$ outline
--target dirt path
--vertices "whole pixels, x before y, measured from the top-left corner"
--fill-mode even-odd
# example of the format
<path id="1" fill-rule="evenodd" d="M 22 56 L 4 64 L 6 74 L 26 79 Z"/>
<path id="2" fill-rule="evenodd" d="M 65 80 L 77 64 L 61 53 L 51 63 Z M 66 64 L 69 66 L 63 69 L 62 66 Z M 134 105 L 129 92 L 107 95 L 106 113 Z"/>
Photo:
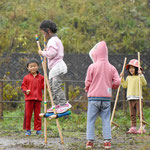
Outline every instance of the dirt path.
<path id="1" fill-rule="evenodd" d="M 29 150 L 27 149 L 34 150 L 59 150 L 68 149 L 68 150 L 70 149 L 68 144 L 72 142 L 72 140 L 75 142 L 77 142 L 77 140 L 76 139 L 72 139 L 69 138 L 65 139 L 65 143 L 64 145 L 60 144 L 60 139 L 58 138 L 48 138 L 48 143 L 46 144 L 44 144 L 44 140 L 43 138 L 33 137 L 35 138 L 31 137 L 25 138 L 20 139 L 12 137 L 2 137 L 4 138 L 0 138 L 0 150 L 2 149 L 3 150 Z"/>
<path id="2" fill-rule="evenodd" d="M 33 135 L 29 137 L 24 137 L 26 136 L 22 135 L 21 136 L 16 134 L 12 136 L 13 135 L 7 136 L 1 136 L 0 139 L 0 150 L 45 150 L 85 150 L 85 144 L 86 140 L 85 137 L 85 133 L 82 133 L 80 136 L 76 137 L 75 133 L 70 133 L 69 137 L 68 135 L 64 136 L 64 140 L 65 144 L 63 146 L 60 142 L 60 137 L 48 138 L 48 143 L 46 144 L 44 144 L 44 137 L 42 136 L 37 136 Z M 148 135 L 136 135 L 116 134 L 113 135 L 112 146 L 112 150 L 150 150 L 150 136 Z M 96 150 L 103 149 L 102 146 L 102 140 L 101 140 L 97 138 L 95 141 L 95 144 L 94 149 Z"/>

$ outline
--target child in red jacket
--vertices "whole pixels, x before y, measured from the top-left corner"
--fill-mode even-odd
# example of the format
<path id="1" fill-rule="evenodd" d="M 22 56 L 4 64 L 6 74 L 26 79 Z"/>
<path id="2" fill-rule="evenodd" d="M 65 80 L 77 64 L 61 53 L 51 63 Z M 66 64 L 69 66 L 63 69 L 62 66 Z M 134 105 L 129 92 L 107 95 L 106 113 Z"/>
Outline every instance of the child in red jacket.
<path id="1" fill-rule="evenodd" d="M 33 110 L 34 112 L 34 130 L 36 130 L 36 134 L 42 134 L 41 129 L 41 119 L 39 116 L 41 109 L 42 93 L 42 89 L 44 89 L 44 78 L 38 71 L 38 69 L 39 65 L 37 60 L 35 59 L 30 59 L 27 63 L 27 68 L 30 73 L 25 76 L 22 83 L 21 88 L 23 91 L 25 95 L 25 107 L 24 120 L 23 129 L 27 130 L 25 134 L 26 136 L 31 135 L 31 121 Z"/>

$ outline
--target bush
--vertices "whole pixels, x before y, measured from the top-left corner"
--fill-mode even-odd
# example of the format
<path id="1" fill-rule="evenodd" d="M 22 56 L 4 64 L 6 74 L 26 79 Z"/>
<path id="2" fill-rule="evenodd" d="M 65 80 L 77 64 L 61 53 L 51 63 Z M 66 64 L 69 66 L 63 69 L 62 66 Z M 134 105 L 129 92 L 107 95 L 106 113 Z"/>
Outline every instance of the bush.
<path id="1" fill-rule="evenodd" d="M 125 1 L 127 0 L 107 0 L 103 1 L 95 0 L 82 0 L 84 1 L 76 0 L 66 0 L 62 1 L 58 0 L 52 0 L 47 2 L 31 0 L 21 1 L 1 0 L 0 7 L 0 30 L 1 34 L 0 49 L 1 49 L 0 53 L 7 52 L 19 52 L 32 53 L 37 51 L 37 46 L 35 40 L 35 34 L 39 34 L 40 40 L 43 46 L 43 38 L 39 30 L 39 26 L 41 22 L 46 19 L 51 19 L 55 21 L 57 25 L 59 30 L 57 35 L 61 38 L 65 48 L 65 53 L 87 53 L 98 41 L 104 40 L 108 43 L 109 51 L 112 53 L 127 53 L 132 54 L 138 51 L 143 52 L 149 52 L 150 46 L 150 35 L 150 16 L 149 18 L 150 10 L 147 4 L 147 0 Z"/>

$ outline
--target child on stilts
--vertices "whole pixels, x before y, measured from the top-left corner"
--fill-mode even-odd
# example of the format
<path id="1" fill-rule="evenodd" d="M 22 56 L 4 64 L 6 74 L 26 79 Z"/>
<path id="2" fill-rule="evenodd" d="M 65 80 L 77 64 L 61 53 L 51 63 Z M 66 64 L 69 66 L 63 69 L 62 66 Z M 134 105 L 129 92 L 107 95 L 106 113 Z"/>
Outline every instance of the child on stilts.
<path id="1" fill-rule="evenodd" d="M 42 92 L 42 89 L 44 89 L 44 78 L 38 71 L 38 69 L 39 65 L 37 60 L 35 59 L 30 59 L 27 63 L 27 68 L 30 73 L 25 76 L 22 83 L 21 88 L 25 95 L 25 107 L 24 120 L 23 129 L 27 130 L 25 134 L 25 135 L 30 136 L 31 134 L 31 121 L 33 110 L 34 112 L 34 130 L 36 130 L 36 134 L 42 134 L 41 129 L 41 119 L 39 116 L 39 115 L 41 111 Z"/>
<path id="2" fill-rule="evenodd" d="M 111 128 L 110 123 L 111 105 L 112 89 L 116 89 L 119 87 L 121 80 L 117 71 L 115 67 L 109 63 L 108 58 L 108 50 L 105 41 L 104 41 L 97 43 L 90 52 L 89 54 L 93 62 L 88 68 L 86 77 L 85 82 L 85 90 L 88 94 L 88 102 L 87 123 L 87 129 L 86 136 L 87 140 L 86 147 L 87 149 L 91 149 L 93 148 L 94 136 L 94 131 L 95 123 L 97 116 L 100 116 L 102 120 L 102 129 L 104 141 L 104 148 L 106 149 L 110 149 L 111 147 Z"/>
<path id="3" fill-rule="evenodd" d="M 41 23 L 40 27 L 41 31 L 48 42 L 47 43 L 46 50 L 43 51 L 39 50 L 38 53 L 43 56 L 47 58 L 48 61 L 49 77 L 50 86 L 53 98 L 55 104 L 55 108 L 57 113 L 61 113 L 65 112 L 72 107 L 66 99 L 65 94 L 61 87 L 63 76 L 63 75 L 67 73 L 67 67 L 64 61 L 63 62 L 64 53 L 64 49 L 63 45 L 61 41 L 57 36 L 56 34 L 57 30 L 56 24 L 53 21 L 49 20 L 45 20 Z M 53 108 L 52 107 L 46 112 L 53 112 Z"/>
<path id="4" fill-rule="evenodd" d="M 122 78 L 121 84 L 123 88 L 127 88 L 127 100 L 129 103 L 130 115 L 131 123 L 131 127 L 127 133 L 128 134 L 134 134 L 141 133 L 141 129 L 136 130 L 136 114 L 137 112 L 139 119 L 140 117 L 140 112 L 139 91 L 139 79 L 138 74 L 142 75 L 141 76 L 140 78 L 141 82 L 140 81 L 141 85 L 141 94 L 142 92 L 142 86 L 146 86 L 147 84 L 146 80 L 142 72 L 143 69 L 141 68 L 142 69 L 138 71 L 138 60 L 134 59 L 130 60 L 129 64 L 127 64 L 126 69 L 127 69 L 129 74 L 126 79 L 125 81 L 124 78 Z M 145 128 L 145 124 L 143 123 L 143 133 L 147 132 L 146 131 L 144 128 Z M 144 120 L 144 116 L 142 111 L 142 120 Z M 123 72 L 122 74 L 121 72 L 120 76 L 124 76 Z M 142 104 L 143 106 L 143 102 L 142 100 Z M 143 97 L 140 98 L 143 99 Z"/>

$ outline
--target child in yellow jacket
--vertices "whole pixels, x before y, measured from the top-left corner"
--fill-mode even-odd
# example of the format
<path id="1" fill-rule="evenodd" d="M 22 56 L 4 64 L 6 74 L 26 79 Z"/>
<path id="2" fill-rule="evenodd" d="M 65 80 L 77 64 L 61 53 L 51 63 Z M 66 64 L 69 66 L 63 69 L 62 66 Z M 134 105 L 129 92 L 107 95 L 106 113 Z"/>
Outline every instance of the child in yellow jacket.
<path id="1" fill-rule="evenodd" d="M 140 85 L 141 95 L 142 105 L 143 105 L 142 88 L 142 86 L 146 86 L 147 84 L 146 80 L 143 74 L 142 73 L 142 67 L 138 72 L 138 60 L 134 59 L 130 60 L 129 64 L 127 64 L 126 69 L 128 70 L 129 74 L 126 79 L 125 81 L 122 77 L 121 84 L 123 88 L 127 88 L 127 100 L 129 103 L 130 115 L 131 123 L 131 127 L 127 133 L 130 134 L 134 134 L 141 133 L 141 129 L 137 130 L 136 129 L 136 113 L 137 113 L 139 118 L 140 118 L 139 95 L 139 79 L 138 74 L 140 74 L 140 79 L 141 87 Z M 122 73 L 119 75 L 123 77 L 125 75 Z M 143 111 L 142 113 L 142 118 L 144 121 Z M 145 129 L 143 129 L 143 133 L 147 132 L 145 130 Z M 145 127 L 144 125 L 143 123 L 143 127 Z"/>

